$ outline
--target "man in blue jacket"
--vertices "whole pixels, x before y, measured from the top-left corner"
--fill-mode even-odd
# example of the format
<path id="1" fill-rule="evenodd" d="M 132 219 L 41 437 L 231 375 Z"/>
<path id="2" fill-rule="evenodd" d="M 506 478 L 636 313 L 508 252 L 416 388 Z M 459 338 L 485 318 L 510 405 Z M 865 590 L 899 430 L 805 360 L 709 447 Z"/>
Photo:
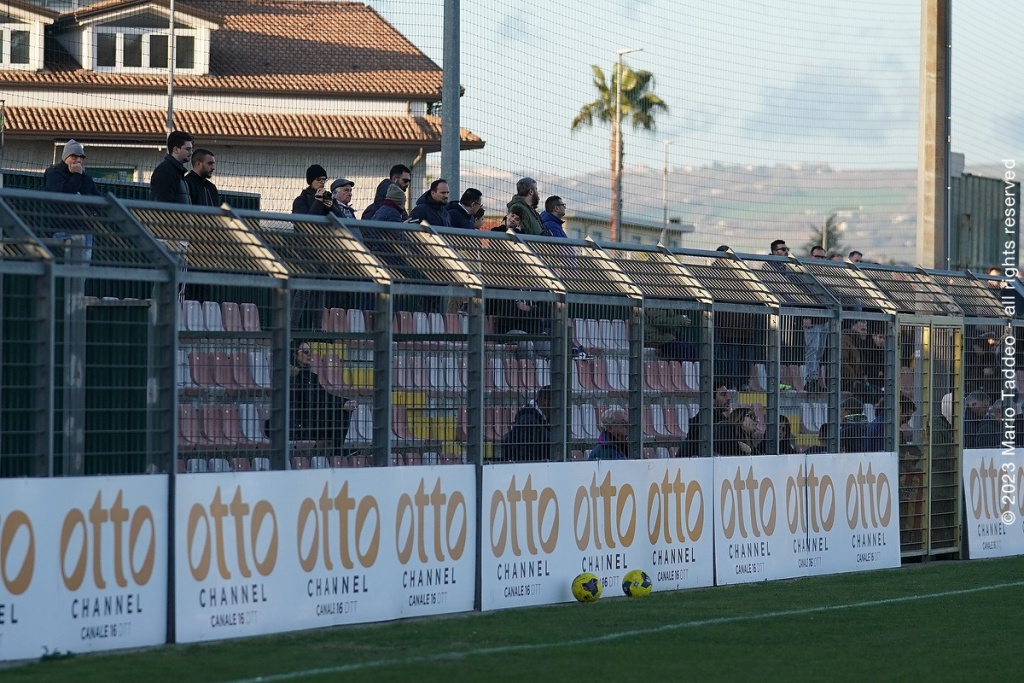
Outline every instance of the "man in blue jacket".
<path id="1" fill-rule="evenodd" d="M 437 179 L 431 183 L 429 190 L 418 199 L 416 205 L 410 213 L 410 218 L 418 222 L 422 221 L 432 226 L 445 227 L 451 227 L 451 222 L 447 208 L 450 192 L 449 185 L 445 179 Z"/>
<path id="2" fill-rule="evenodd" d="M 545 202 L 545 211 L 541 212 L 540 217 L 545 235 L 556 237 L 566 238 L 567 236 L 564 230 L 564 217 L 566 213 L 566 203 L 558 196 L 549 196 Z"/>
<path id="3" fill-rule="evenodd" d="M 159 202 L 177 203 L 191 205 L 191 197 L 189 189 L 184 177 L 188 170 L 186 166 L 192 156 L 194 144 L 194 137 L 185 131 L 171 131 L 167 139 L 167 153 L 162 161 L 153 172 L 150 182 L 151 194 L 151 200 Z"/>

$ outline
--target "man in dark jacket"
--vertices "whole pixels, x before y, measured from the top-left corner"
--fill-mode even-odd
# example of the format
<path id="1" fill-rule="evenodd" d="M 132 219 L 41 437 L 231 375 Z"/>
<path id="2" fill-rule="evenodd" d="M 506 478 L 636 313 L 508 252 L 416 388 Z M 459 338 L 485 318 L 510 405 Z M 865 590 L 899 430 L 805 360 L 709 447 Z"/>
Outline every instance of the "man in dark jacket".
<path id="1" fill-rule="evenodd" d="M 453 227 L 472 230 L 476 230 L 476 213 L 482 209 L 482 192 L 474 188 L 468 188 L 463 194 L 459 201 L 450 201 L 447 207 L 451 226 Z"/>
<path id="2" fill-rule="evenodd" d="M 539 194 L 536 180 L 526 176 L 517 182 L 517 194 L 507 203 L 507 208 L 511 209 L 515 206 L 521 206 L 524 211 L 520 233 L 531 235 L 543 235 L 543 229 L 539 215 L 535 209 L 539 204 Z"/>
<path id="3" fill-rule="evenodd" d="M 331 184 L 330 189 L 334 199 L 330 212 L 344 220 L 355 220 L 356 218 L 354 210 L 350 204 L 355 183 L 345 178 L 338 178 Z"/>
<path id="4" fill-rule="evenodd" d="M 511 429 L 502 437 L 502 459 L 511 462 L 533 462 L 550 460 L 551 450 L 551 426 L 549 420 L 551 397 L 550 387 L 544 387 L 538 390 L 534 403 L 520 408 L 515 417 Z"/>
<path id="5" fill-rule="evenodd" d="M 188 186 L 192 205 L 220 207 L 219 194 L 216 185 L 209 180 L 215 172 L 216 160 L 212 152 L 205 149 L 195 149 L 191 158 L 192 170 L 183 178 Z"/>
<path id="6" fill-rule="evenodd" d="M 402 164 L 397 164 L 390 169 L 389 177 L 381 181 L 376 189 L 374 201 L 365 209 L 362 215 L 362 220 L 372 220 L 383 203 L 386 198 L 388 187 L 396 185 L 404 192 L 408 191 L 411 181 L 411 172 L 409 168 Z"/>
<path id="7" fill-rule="evenodd" d="M 44 176 L 45 190 L 51 192 L 97 196 L 101 194 L 92 178 L 85 171 L 84 165 L 86 156 L 82 144 L 72 139 L 67 142 L 63 149 L 62 156 L 62 161 L 46 169 Z"/>
<path id="8" fill-rule="evenodd" d="M 551 196 L 546 199 L 545 204 L 545 211 L 540 213 L 540 218 L 544 230 L 544 234 L 554 237 L 566 238 L 567 236 L 564 230 L 564 218 L 566 211 L 566 203 L 558 196 Z"/>
<path id="9" fill-rule="evenodd" d="M 333 204 L 333 196 L 329 190 L 325 188 L 328 173 L 320 164 L 313 164 L 306 169 L 307 187 L 293 201 L 292 214 L 328 215 Z"/>
<path id="10" fill-rule="evenodd" d="M 447 207 L 450 190 L 446 179 L 437 179 L 431 183 L 429 190 L 418 199 L 416 205 L 410 213 L 410 217 L 418 222 L 422 221 L 430 225 L 440 227 L 451 227 L 451 222 Z"/>
<path id="11" fill-rule="evenodd" d="M 404 222 L 409 218 L 404 205 L 406 195 L 397 184 L 393 184 L 387 189 L 385 198 L 377 212 L 371 218 L 376 221 L 395 222 Z"/>
<path id="12" fill-rule="evenodd" d="M 191 197 L 188 186 L 184 179 L 187 169 L 186 165 L 192 156 L 194 139 L 192 135 L 183 131 L 172 131 L 167 139 L 167 147 L 168 151 L 163 160 L 153 172 L 150 180 L 151 196 L 152 201 L 185 204 L 191 204 Z"/>

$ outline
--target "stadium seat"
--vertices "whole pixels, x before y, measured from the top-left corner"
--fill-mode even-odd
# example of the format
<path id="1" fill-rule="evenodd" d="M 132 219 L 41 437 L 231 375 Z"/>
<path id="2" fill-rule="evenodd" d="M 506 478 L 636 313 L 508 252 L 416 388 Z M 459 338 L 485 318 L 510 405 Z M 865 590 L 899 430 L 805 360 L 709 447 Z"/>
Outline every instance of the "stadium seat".
<path id="1" fill-rule="evenodd" d="M 244 331 L 242 323 L 241 313 L 237 302 L 226 301 L 221 303 L 221 314 L 224 330 L 228 332 L 240 332 Z"/>
<path id="2" fill-rule="evenodd" d="M 209 458 L 207 472 L 222 473 L 232 471 L 230 463 L 226 458 Z"/>
<path id="3" fill-rule="evenodd" d="M 183 403 L 178 405 L 178 447 L 179 451 L 195 450 L 199 448 L 205 443 L 200 428 L 198 410 L 190 403 Z"/>
<path id="4" fill-rule="evenodd" d="M 310 469 L 326 469 L 330 468 L 330 463 L 327 456 L 318 455 L 309 457 Z"/>
<path id="5" fill-rule="evenodd" d="M 205 459 L 199 458 L 191 458 L 186 461 L 185 468 L 186 473 L 204 473 L 208 471 L 207 462 Z"/>
<path id="6" fill-rule="evenodd" d="M 231 470 L 237 472 L 246 472 L 251 471 L 252 467 L 249 458 L 243 457 L 234 457 L 230 461 Z"/>
<path id="7" fill-rule="evenodd" d="M 309 459 L 304 456 L 292 456 L 290 461 L 291 469 L 294 470 L 305 470 L 310 469 Z"/>
<path id="8" fill-rule="evenodd" d="M 270 459 L 266 457 L 255 457 L 252 459 L 253 471 L 270 471 Z"/>
<path id="9" fill-rule="evenodd" d="M 247 332 L 261 332 L 259 312 L 255 304 L 251 303 L 240 303 L 239 307 L 242 317 L 243 329 Z"/>
<path id="10" fill-rule="evenodd" d="M 222 312 L 221 305 L 217 302 L 207 301 L 202 304 L 203 315 L 205 322 L 205 329 L 211 332 L 225 332 L 222 317 Z"/>
<path id="11" fill-rule="evenodd" d="M 180 310 L 179 329 L 186 331 L 199 332 L 206 332 L 206 325 L 201 302 L 190 300 L 186 300 L 182 302 Z"/>

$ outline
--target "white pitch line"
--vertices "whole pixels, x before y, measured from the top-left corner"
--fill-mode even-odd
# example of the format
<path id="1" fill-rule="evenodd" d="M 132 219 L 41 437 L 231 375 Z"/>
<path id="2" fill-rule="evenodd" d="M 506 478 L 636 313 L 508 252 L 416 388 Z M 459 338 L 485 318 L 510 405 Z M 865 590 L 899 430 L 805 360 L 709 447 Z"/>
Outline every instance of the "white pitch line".
<path id="1" fill-rule="evenodd" d="M 605 642 L 684 629 L 795 616 L 859 608 L 880 606 L 955 596 L 1024 586 L 1024 580 L 1012 582 L 934 593 L 849 603 L 770 612 L 758 614 L 730 616 L 675 623 L 649 628 L 617 632 L 582 639 L 492 647 L 415 656 L 401 659 L 387 659 L 261 676 L 237 680 L 229 683 L 274 683 L 298 680 L 309 677 L 393 666 L 465 659 L 470 657 L 513 653 L 565 647 L 592 645 L 596 642 Z"/>

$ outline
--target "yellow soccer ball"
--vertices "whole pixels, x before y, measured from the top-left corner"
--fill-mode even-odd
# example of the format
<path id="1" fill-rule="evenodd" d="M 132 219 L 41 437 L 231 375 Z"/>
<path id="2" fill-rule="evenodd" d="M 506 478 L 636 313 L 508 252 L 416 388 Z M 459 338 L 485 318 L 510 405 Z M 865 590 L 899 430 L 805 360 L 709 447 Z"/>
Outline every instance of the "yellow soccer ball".
<path id="1" fill-rule="evenodd" d="M 622 587 L 624 594 L 629 597 L 643 597 L 648 595 L 652 592 L 653 584 L 649 576 L 644 572 L 638 569 L 634 569 L 626 573 L 623 578 Z"/>
<path id="2" fill-rule="evenodd" d="M 602 594 L 602 586 L 598 577 L 592 573 L 581 573 L 572 581 L 572 595 L 580 602 L 592 602 L 597 600 Z"/>

